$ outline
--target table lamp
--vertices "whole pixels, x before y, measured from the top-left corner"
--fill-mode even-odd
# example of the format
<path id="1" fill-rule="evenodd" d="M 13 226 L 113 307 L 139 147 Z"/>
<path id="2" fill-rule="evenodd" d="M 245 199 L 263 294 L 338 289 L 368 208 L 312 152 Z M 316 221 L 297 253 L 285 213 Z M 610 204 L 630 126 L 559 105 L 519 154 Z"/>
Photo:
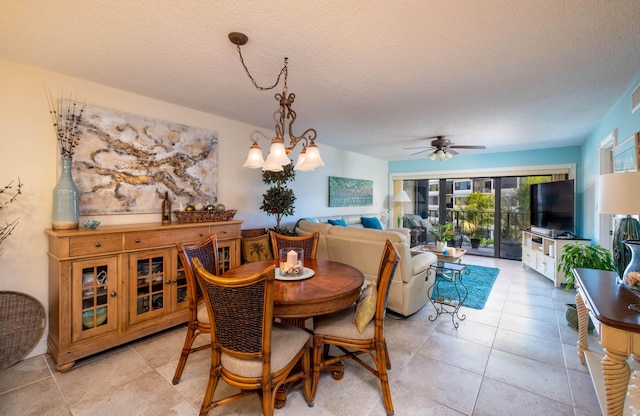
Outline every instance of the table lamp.
<path id="1" fill-rule="evenodd" d="M 598 205 L 600 214 L 627 215 L 617 222 L 613 237 L 613 257 L 618 275 L 621 276 L 631 259 L 631 250 L 624 245 L 623 240 L 640 240 L 640 225 L 636 219 L 629 216 L 640 213 L 640 172 L 621 172 L 619 173 L 607 174 L 599 176 L 599 200 Z"/>
<path id="2" fill-rule="evenodd" d="M 402 220 L 404 216 L 404 203 L 407 202 L 411 202 L 411 200 L 408 195 L 404 190 L 399 190 L 395 195 L 393 199 L 393 202 L 399 202 L 401 205 L 401 214 L 399 218 L 398 219 L 398 227 L 402 229 Z"/>

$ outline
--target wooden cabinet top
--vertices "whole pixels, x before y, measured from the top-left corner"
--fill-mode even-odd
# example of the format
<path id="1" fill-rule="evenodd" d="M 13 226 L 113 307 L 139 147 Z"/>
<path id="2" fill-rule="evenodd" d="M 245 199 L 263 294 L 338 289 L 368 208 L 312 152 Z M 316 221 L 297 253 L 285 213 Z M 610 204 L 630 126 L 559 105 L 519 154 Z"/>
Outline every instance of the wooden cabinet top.
<path id="1" fill-rule="evenodd" d="M 155 223 L 129 224 L 119 225 L 101 225 L 96 229 L 86 229 L 81 227 L 77 229 L 65 230 L 58 230 L 46 229 L 44 233 L 58 238 L 65 237 L 73 237 L 87 235 L 89 236 L 97 234 L 109 234 L 126 232 L 149 231 L 163 231 L 197 227 L 216 226 L 239 226 L 244 222 L 241 220 L 228 220 L 230 221 L 212 222 L 190 223 L 163 225 L 159 222 Z"/>
<path id="2" fill-rule="evenodd" d="M 239 239 L 241 220 L 231 220 L 229 221 L 193 223 L 164 225 L 160 223 L 155 223 L 120 225 L 109 225 L 101 226 L 97 229 L 45 230 L 49 240 L 49 253 L 59 259 L 77 258 L 136 251 L 142 250 L 175 246 L 176 242 L 185 243 L 195 243 L 215 233 L 219 240 L 226 240 Z"/>

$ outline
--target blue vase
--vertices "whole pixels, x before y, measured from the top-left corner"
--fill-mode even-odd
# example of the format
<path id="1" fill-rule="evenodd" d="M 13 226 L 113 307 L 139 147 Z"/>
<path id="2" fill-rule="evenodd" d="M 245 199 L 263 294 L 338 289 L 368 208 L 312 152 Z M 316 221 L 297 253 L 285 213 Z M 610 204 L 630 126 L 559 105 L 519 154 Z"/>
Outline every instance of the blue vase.
<path id="1" fill-rule="evenodd" d="M 78 201 L 78 191 L 73 181 L 71 168 L 72 162 L 72 158 L 62 158 L 62 171 L 59 179 L 53 191 L 52 229 L 77 229 L 79 224 Z"/>

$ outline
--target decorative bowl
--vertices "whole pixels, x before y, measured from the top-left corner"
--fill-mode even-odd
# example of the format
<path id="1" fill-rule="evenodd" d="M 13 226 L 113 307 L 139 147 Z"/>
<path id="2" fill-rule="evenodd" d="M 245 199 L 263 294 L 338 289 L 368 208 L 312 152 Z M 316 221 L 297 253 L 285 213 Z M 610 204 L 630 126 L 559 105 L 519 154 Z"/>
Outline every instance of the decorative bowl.
<path id="1" fill-rule="evenodd" d="M 640 272 L 635 271 L 627 272 L 625 271 L 623 278 L 624 284 L 627 288 L 635 294 L 640 297 Z"/>
<path id="2" fill-rule="evenodd" d="M 106 321 L 107 315 L 107 307 L 101 307 L 96 310 L 97 313 L 94 326 L 94 310 L 88 310 L 82 313 L 82 319 L 84 327 L 89 329 L 100 326 Z"/>
<path id="3" fill-rule="evenodd" d="M 82 222 L 83 227 L 84 227 L 88 229 L 95 229 L 100 225 L 100 221 L 96 220 L 86 220 Z"/>

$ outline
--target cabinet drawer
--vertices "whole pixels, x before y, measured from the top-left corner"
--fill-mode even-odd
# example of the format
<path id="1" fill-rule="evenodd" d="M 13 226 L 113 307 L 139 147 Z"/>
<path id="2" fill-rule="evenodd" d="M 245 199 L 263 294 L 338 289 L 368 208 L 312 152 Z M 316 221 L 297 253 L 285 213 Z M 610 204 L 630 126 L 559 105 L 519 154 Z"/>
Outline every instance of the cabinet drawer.
<path id="1" fill-rule="evenodd" d="M 82 256 L 106 253 L 111 252 L 117 252 L 122 250 L 122 239 L 121 234 L 117 234 L 113 235 L 101 235 L 89 236 L 73 237 L 69 239 L 69 256 Z"/>
<path id="2" fill-rule="evenodd" d="M 155 231 L 128 233 L 125 236 L 125 250 L 130 250 L 150 248 L 174 245 L 176 242 L 187 243 L 197 242 L 209 236 L 209 226 L 195 228 L 167 230 L 167 232 Z"/>
<path id="3" fill-rule="evenodd" d="M 231 224 L 227 225 L 216 225 L 211 227 L 211 234 L 216 234 L 218 239 L 223 239 L 234 238 L 239 236 L 239 228 L 240 228 L 238 224 Z"/>

